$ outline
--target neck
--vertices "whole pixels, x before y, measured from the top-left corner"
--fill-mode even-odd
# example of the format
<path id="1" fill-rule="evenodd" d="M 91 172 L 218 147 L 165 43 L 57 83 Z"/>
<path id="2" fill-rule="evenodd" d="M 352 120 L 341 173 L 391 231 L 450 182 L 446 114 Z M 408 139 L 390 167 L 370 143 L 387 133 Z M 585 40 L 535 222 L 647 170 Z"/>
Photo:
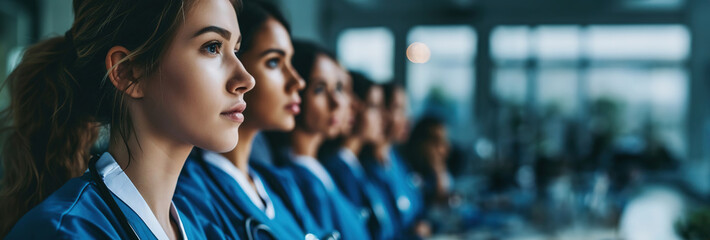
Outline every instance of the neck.
<path id="1" fill-rule="evenodd" d="M 254 138 L 258 132 L 258 129 L 250 128 L 245 126 L 240 128 L 239 133 L 239 142 L 235 149 L 229 152 L 220 154 L 229 159 L 249 180 L 248 169 L 249 169 L 248 164 L 252 146 Z"/>
<path id="2" fill-rule="evenodd" d="M 294 154 L 299 155 L 308 156 L 316 158 L 318 148 L 323 140 L 322 134 L 308 132 L 299 128 L 295 128 L 291 135 L 291 142 L 293 149 Z"/>
<path id="3" fill-rule="evenodd" d="M 379 143 L 375 144 L 375 146 L 374 153 L 376 158 L 379 163 L 384 165 L 389 163 L 389 153 L 391 146 L 389 142 L 381 142 L 383 143 Z"/>
<path id="4" fill-rule="evenodd" d="M 342 147 L 343 147 L 349 150 L 354 154 L 358 156 L 361 150 L 362 150 L 363 142 L 359 139 L 355 137 L 347 137 L 344 141 L 342 145 Z"/>
<path id="5" fill-rule="evenodd" d="M 172 225 L 170 210 L 172 199 L 180 172 L 193 146 L 186 143 L 177 143 L 172 139 L 153 134 L 143 132 L 137 135 L 135 131 L 127 140 L 128 149 L 122 138 L 112 136 L 108 151 L 116 160 L 146 202 L 168 236 L 172 236 L 177 230 Z M 129 161 L 129 150 L 132 157 Z"/>

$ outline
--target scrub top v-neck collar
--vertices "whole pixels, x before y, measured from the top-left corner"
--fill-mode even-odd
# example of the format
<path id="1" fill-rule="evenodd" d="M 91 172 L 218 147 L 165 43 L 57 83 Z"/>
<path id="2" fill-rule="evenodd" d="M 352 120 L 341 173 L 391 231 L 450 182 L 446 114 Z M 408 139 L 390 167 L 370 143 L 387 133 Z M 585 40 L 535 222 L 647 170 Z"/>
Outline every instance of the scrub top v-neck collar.
<path id="1" fill-rule="evenodd" d="M 135 186 L 113 158 L 110 153 L 106 152 L 99 159 L 96 163 L 96 167 L 104 182 L 110 191 L 135 212 L 151 231 L 157 239 L 164 240 L 168 240 L 168 237 L 147 203 Z M 186 231 L 175 206 L 171 201 L 170 210 L 170 216 L 179 228 L 182 239 L 187 239 Z"/>
<path id="2" fill-rule="evenodd" d="M 264 212 L 269 219 L 275 219 L 275 209 L 273 204 L 260 177 L 252 171 L 249 171 L 249 176 L 255 184 L 252 186 L 245 175 L 235 165 L 222 155 L 209 151 L 203 151 L 203 159 L 208 163 L 218 168 L 233 178 L 239 185 L 244 192 L 255 206 Z"/>
<path id="3" fill-rule="evenodd" d="M 361 179 L 365 178 L 365 171 L 358 158 L 350 149 L 345 148 L 341 148 L 338 152 L 338 155 L 348 166 L 357 176 L 357 177 Z"/>
<path id="4" fill-rule="evenodd" d="M 327 190 L 332 191 L 337 190 L 335 184 L 333 180 L 327 171 L 318 161 L 318 160 L 312 157 L 303 155 L 298 155 L 292 154 L 295 163 L 307 169 L 312 173 L 323 183 Z"/>

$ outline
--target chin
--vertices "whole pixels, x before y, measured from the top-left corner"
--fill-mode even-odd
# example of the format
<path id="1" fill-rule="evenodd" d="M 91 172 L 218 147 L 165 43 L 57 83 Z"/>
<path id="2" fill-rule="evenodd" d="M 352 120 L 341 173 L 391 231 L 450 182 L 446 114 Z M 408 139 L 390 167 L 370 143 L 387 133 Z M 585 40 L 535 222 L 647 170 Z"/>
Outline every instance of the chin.
<path id="1" fill-rule="evenodd" d="M 329 129 L 326 133 L 326 135 L 325 133 L 327 139 L 333 139 L 339 136 L 340 131 L 337 130 L 339 129 Z"/>
<path id="2" fill-rule="evenodd" d="M 292 131 L 295 127 L 295 121 L 292 119 L 289 120 L 284 122 L 283 122 L 280 124 L 277 130 L 282 131 Z"/>
<path id="3" fill-rule="evenodd" d="M 218 135 L 213 135 L 212 141 L 207 144 L 203 146 L 196 146 L 203 149 L 219 153 L 222 153 L 231 151 L 235 148 L 238 143 L 239 138 L 237 130 L 232 133 L 232 131 L 227 131 L 230 133 L 220 136 Z M 214 139 L 215 136 L 219 136 L 219 139 Z"/>

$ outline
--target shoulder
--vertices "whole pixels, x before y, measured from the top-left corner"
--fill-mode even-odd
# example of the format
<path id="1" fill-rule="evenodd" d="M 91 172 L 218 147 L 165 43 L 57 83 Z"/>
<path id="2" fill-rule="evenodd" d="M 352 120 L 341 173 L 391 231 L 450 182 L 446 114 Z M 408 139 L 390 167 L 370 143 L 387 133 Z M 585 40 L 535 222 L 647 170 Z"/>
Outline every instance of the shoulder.
<path id="1" fill-rule="evenodd" d="M 71 180 L 22 217 L 13 228 L 7 238 L 12 239 L 42 238 L 63 239 L 90 238 L 114 238 L 119 237 L 116 231 L 111 231 L 112 222 L 106 217 L 111 215 L 108 207 L 101 198 L 93 184 L 87 175 Z"/>

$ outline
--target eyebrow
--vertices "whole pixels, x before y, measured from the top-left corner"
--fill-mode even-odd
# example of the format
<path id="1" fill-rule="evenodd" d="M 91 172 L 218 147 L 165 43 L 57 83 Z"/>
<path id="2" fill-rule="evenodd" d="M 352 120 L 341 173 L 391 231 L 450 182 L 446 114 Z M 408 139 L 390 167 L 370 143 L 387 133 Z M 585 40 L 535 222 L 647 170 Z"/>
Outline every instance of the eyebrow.
<path id="1" fill-rule="evenodd" d="M 227 39 L 230 39 L 231 37 L 231 32 L 223 28 L 215 26 L 210 26 L 203 28 L 195 33 L 193 36 L 193 38 L 208 32 L 214 32 L 218 34 Z M 240 38 L 241 40 L 241 35 Z"/>
<path id="2" fill-rule="evenodd" d="M 273 48 L 263 51 L 260 55 L 260 57 L 262 57 L 270 53 L 276 53 L 280 55 L 285 56 L 286 54 L 284 50 Z"/>

